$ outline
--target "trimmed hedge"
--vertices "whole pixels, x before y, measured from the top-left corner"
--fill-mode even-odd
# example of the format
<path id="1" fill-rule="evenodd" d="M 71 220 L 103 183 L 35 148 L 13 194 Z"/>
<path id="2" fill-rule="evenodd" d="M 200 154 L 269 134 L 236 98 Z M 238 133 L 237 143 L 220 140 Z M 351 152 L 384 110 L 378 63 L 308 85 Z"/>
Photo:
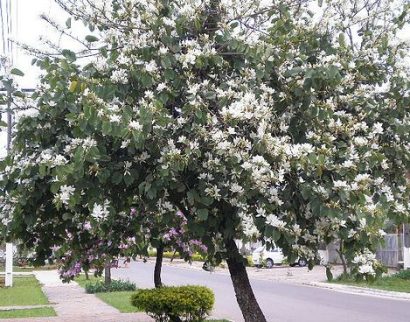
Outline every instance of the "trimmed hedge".
<path id="1" fill-rule="evenodd" d="M 174 257 L 176 259 L 182 258 L 179 252 L 176 252 L 174 255 L 174 252 L 170 251 L 165 251 L 163 254 L 163 258 L 167 258 L 170 259 Z M 190 260 L 195 261 L 205 261 L 207 257 L 198 253 L 195 253 L 191 255 Z M 151 257 L 155 257 L 156 255 L 156 251 L 154 250 L 148 252 L 148 256 Z"/>
<path id="2" fill-rule="evenodd" d="M 187 322 L 197 322 L 204 321 L 206 317 L 212 309 L 215 301 L 214 295 L 211 289 L 201 286 L 190 286 L 168 287 L 138 290 L 138 292 L 131 297 L 131 304 L 144 311 L 158 322 L 178 322 L 182 321 Z"/>
<path id="3" fill-rule="evenodd" d="M 135 291 L 136 287 L 134 283 L 128 281 L 120 280 L 112 280 L 111 284 L 106 285 L 103 281 L 98 281 L 94 283 L 90 282 L 85 285 L 85 287 L 86 293 L 90 294 L 99 293 L 111 292 L 126 291 Z"/>

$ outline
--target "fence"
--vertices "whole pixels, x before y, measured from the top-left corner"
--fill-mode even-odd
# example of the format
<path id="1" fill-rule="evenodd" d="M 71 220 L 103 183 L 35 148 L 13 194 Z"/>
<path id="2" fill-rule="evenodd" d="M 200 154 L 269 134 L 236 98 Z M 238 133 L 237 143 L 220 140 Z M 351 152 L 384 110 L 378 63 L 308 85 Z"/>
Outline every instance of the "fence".
<path id="1" fill-rule="evenodd" d="M 384 242 L 379 248 L 376 252 L 376 258 L 385 266 L 393 268 L 398 268 L 399 264 L 403 262 L 403 255 L 402 234 L 386 234 L 384 237 Z M 339 254 L 336 252 L 339 248 L 339 242 L 335 242 L 327 245 L 328 254 L 330 263 L 341 264 L 341 260 Z"/>
<path id="2" fill-rule="evenodd" d="M 380 246 L 376 253 L 376 258 L 382 262 L 385 266 L 397 268 L 399 263 L 403 261 L 403 255 L 402 234 L 388 234 L 384 236 L 384 245 Z"/>

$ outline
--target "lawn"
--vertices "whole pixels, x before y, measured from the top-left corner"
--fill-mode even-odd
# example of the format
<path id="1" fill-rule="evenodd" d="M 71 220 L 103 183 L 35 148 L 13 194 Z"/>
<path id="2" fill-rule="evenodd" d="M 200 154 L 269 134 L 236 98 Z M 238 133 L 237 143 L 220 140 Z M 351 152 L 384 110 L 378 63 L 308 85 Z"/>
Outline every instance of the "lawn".
<path id="1" fill-rule="evenodd" d="M 31 272 L 37 270 L 37 271 L 44 270 L 53 270 L 57 269 L 57 266 L 55 265 L 45 265 L 43 266 L 36 267 L 30 266 L 13 266 L 13 272 Z M 4 265 L 0 264 L 0 272 L 5 271 L 5 269 Z"/>
<path id="2" fill-rule="evenodd" d="M 56 314 L 53 308 L 49 307 L 45 307 L 41 308 L 27 309 L 22 310 L 18 310 L 0 311 L 0 319 L 13 318 L 19 318 L 40 317 L 45 317 L 56 316 Z"/>
<path id="3" fill-rule="evenodd" d="M 130 291 L 120 291 L 122 292 L 117 292 L 99 293 L 95 294 L 96 296 L 106 303 L 116 308 L 117 309 L 122 313 L 124 313 L 141 312 L 141 310 L 136 307 L 130 304 L 130 296 L 136 292 Z"/>
<path id="4" fill-rule="evenodd" d="M 82 274 L 77 277 L 76 277 L 74 281 L 78 283 L 80 286 L 84 288 L 87 283 L 94 283 L 98 281 L 102 281 L 105 279 L 102 277 L 96 277 L 92 274 L 89 275 L 89 280 L 87 280 L 84 274 Z"/>
<path id="5" fill-rule="evenodd" d="M 363 287 L 371 288 L 389 291 L 403 292 L 410 293 L 410 271 L 402 271 L 390 276 L 383 277 L 373 282 L 360 281 L 356 281 L 352 279 L 346 279 L 334 280 L 332 283 L 342 284 Z"/>
<path id="6" fill-rule="evenodd" d="M 140 312 L 141 310 L 131 305 L 130 300 L 131 295 L 136 292 L 130 291 L 121 291 L 119 292 L 96 293 L 95 295 L 107 304 L 112 306 L 118 309 L 121 313 L 125 313 Z M 89 280 L 86 280 L 85 275 L 81 275 L 74 279 L 81 287 L 85 287 L 86 283 L 94 283 L 98 281 L 103 281 L 103 277 L 96 277 L 91 274 L 89 277 Z"/>
<path id="7" fill-rule="evenodd" d="M 31 276 L 18 277 L 14 277 L 13 282 L 13 287 L 9 288 L 0 288 L 0 306 L 12 306 L 35 305 L 43 305 L 48 304 L 48 300 L 41 290 L 39 282 L 34 278 L 36 277 L 29 275 Z"/>
<path id="8" fill-rule="evenodd" d="M 109 305 L 117 309 L 122 313 L 126 313 L 141 312 L 141 310 L 135 306 L 131 305 L 130 300 L 131 295 L 135 293 L 135 291 L 120 291 L 118 292 L 114 292 L 98 293 L 94 294 L 103 301 Z M 103 281 L 103 277 L 96 277 L 91 274 L 88 281 L 83 274 L 75 278 L 75 280 L 81 287 L 85 287 L 86 284 L 90 282 L 94 283 L 98 281 Z M 227 320 L 221 319 L 223 320 L 206 320 L 212 322 L 230 322 Z"/>

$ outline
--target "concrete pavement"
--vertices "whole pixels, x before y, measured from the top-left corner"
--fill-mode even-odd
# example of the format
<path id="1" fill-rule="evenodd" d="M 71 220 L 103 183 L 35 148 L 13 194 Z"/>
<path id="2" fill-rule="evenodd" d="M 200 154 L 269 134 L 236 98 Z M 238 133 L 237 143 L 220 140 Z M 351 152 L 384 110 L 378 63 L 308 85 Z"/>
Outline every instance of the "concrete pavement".
<path id="1" fill-rule="evenodd" d="M 295 281 L 295 276 L 289 276 L 294 280 L 264 280 L 260 278 L 250 278 L 255 295 L 268 321 L 294 322 L 301 320 L 306 322 L 410 322 L 409 301 L 353 294 L 303 285 L 304 281 Z M 227 318 L 238 322 L 242 322 L 243 318 L 236 301 L 230 277 L 224 270 L 213 273 L 206 272 L 198 268 L 187 267 L 181 264 L 166 265 L 163 266 L 162 278 L 164 285 L 183 285 L 190 284 L 203 285 L 209 287 L 214 291 L 216 300 L 213 315 L 220 318 Z M 137 287 L 153 287 L 153 263 L 131 262 L 128 269 L 113 270 L 113 278 L 129 279 L 137 284 Z M 286 278 L 287 274 L 287 268 L 277 268 L 270 270 L 264 270 L 264 275 L 276 272 Z M 317 276 L 322 282 L 326 277 L 318 272 Z M 307 269 L 294 267 L 303 274 Z M 291 272 L 296 275 L 292 268 Z"/>
<path id="2" fill-rule="evenodd" d="M 144 313 L 121 313 L 116 309 L 110 306 L 92 294 L 86 294 L 83 288 L 74 282 L 67 284 L 61 282 L 57 271 L 34 271 L 36 277 L 42 285 L 43 291 L 48 298 L 50 305 L 56 310 L 57 317 L 28 318 L 20 319 L 5 319 L 1 321 L 26 322 L 79 322 L 150 322 L 155 321 Z"/>

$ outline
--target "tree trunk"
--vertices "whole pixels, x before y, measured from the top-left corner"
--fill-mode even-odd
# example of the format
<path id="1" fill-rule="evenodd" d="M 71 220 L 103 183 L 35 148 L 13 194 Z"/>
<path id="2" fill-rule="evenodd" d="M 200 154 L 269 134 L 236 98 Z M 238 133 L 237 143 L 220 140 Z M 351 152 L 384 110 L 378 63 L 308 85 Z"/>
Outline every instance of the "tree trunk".
<path id="1" fill-rule="evenodd" d="M 336 250 L 341 260 L 343 268 L 343 273 L 344 277 L 347 277 L 348 274 L 347 269 L 347 264 L 344 255 L 344 251 L 343 242 L 341 239 L 340 242 L 339 250 Z"/>
<path id="2" fill-rule="evenodd" d="M 89 281 L 89 275 L 88 270 L 84 270 L 85 276 L 87 281 L 88 279 Z"/>
<path id="3" fill-rule="evenodd" d="M 176 255 L 177 250 L 174 250 L 173 254 L 170 260 L 170 262 L 174 262 L 173 261 Z"/>
<path id="4" fill-rule="evenodd" d="M 243 260 L 243 258 L 240 254 L 234 240 L 231 239 L 225 242 L 228 255 L 227 262 L 238 304 L 242 312 L 245 322 L 266 322 L 266 319 L 255 297 L 251 286 L 249 280 Z"/>
<path id="5" fill-rule="evenodd" d="M 104 272 L 104 279 L 105 285 L 107 285 L 111 284 L 111 262 L 110 260 L 106 260 Z"/>
<path id="6" fill-rule="evenodd" d="M 158 288 L 162 287 L 161 275 L 161 271 L 163 258 L 164 249 L 164 245 L 160 241 L 159 245 L 156 250 L 156 260 L 154 272 L 154 284 L 156 288 Z"/>

